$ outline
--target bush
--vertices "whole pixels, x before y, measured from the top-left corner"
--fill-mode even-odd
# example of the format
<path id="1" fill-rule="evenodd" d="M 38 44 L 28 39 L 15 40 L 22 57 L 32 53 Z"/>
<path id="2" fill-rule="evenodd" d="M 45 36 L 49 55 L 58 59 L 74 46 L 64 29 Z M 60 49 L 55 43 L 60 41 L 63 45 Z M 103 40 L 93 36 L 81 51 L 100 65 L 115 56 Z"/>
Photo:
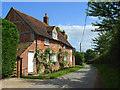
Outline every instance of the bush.
<path id="1" fill-rule="evenodd" d="M 65 68 L 61 66 L 59 69 L 59 70 L 63 70 Z"/>
<path id="2" fill-rule="evenodd" d="M 46 74 L 50 73 L 51 72 L 47 69 L 43 72 Z"/>
<path id="3" fill-rule="evenodd" d="M 17 49 L 18 45 L 19 37 L 18 31 L 15 25 L 9 21 L 8 21 L 4 19 L 2 21 L 2 78 L 8 77 L 9 75 L 13 74 L 14 68 L 15 68 L 15 64 L 17 57 Z"/>
<path id="4" fill-rule="evenodd" d="M 84 54 L 82 51 L 81 53 L 77 51 L 75 53 L 75 64 L 78 65 L 83 65 L 84 59 L 85 61 Z"/>
<path id="5" fill-rule="evenodd" d="M 54 72 L 52 73 L 56 72 L 55 68 L 52 72 Z"/>

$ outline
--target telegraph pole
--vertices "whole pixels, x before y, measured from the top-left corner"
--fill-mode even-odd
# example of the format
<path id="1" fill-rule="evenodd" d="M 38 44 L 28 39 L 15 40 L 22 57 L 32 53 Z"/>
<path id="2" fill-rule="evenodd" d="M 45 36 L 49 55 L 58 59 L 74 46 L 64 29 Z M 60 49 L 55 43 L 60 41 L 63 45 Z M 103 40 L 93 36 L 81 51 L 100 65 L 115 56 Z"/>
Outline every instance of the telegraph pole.
<path id="1" fill-rule="evenodd" d="M 81 51 L 81 42 L 80 44 L 80 53 Z"/>

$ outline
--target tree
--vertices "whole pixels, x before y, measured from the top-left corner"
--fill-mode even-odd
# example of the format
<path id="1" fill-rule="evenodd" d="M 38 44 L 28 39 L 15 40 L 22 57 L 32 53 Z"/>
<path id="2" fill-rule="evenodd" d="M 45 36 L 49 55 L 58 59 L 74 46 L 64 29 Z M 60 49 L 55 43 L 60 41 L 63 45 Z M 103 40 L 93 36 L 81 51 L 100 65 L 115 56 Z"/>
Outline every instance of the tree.
<path id="1" fill-rule="evenodd" d="M 14 69 L 17 58 L 17 49 L 18 45 L 19 37 L 18 31 L 15 25 L 9 21 L 8 21 L 4 19 L 2 21 L 2 78 L 7 77 L 12 74 L 13 74 Z"/>
<path id="2" fill-rule="evenodd" d="M 119 12 L 120 12 L 119 6 L 120 8 L 120 2 L 88 2 L 88 5 L 91 9 L 88 10 L 88 8 L 87 10 L 88 12 L 86 13 L 90 16 L 94 16 L 99 18 L 100 20 L 99 24 L 98 22 L 94 23 L 91 23 L 95 26 L 99 26 L 100 27 L 94 30 L 95 31 L 111 31 L 112 33 L 113 29 L 112 29 L 114 25 L 115 27 L 115 24 L 119 22 L 119 18 L 120 14 Z"/>
<path id="3" fill-rule="evenodd" d="M 99 34 L 98 32 L 98 37 L 91 40 L 94 42 L 91 42 L 95 45 L 92 45 L 96 47 L 92 48 L 96 51 L 94 52 L 99 52 L 100 54 L 104 52 L 105 51 L 110 48 L 112 36 L 111 38 L 110 33 L 106 32 L 100 32 Z"/>
<path id="4" fill-rule="evenodd" d="M 102 45 L 105 45 L 103 50 L 101 58 L 103 58 L 102 56 L 104 56 L 104 57 L 104 61 L 108 59 L 105 59 L 107 56 L 108 58 L 107 54 L 108 56 L 109 54 L 109 63 L 116 65 L 114 66 L 119 66 L 119 56 L 120 46 L 119 48 L 120 44 L 120 31 L 119 33 L 120 27 L 120 11 L 119 6 L 120 8 L 120 2 L 89 2 L 88 5 L 91 9 L 87 10 L 88 12 L 86 13 L 90 16 L 97 16 L 99 18 L 100 22 L 93 23 L 94 26 L 99 26 L 99 28 L 97 28 L 94 30 L 92 31 L 99 32 L 100 32 L 99 35 L 102 31 L 102 33 L 106 33 L 98 36 L 100 37 L 97 37 L 99 38 L 93 40 L 94 43 L 94 40 L 97 45 L 97 47 L 99 46 L 100 48 L 104 46 Z M 109 50 L 104 50 L 107 48 Z M 105 55 L 104 53 L 107 51 L 107 52 Z M 106 37 L 109 35 L 109 38 Z M 104 39 L 106 40 L 103 40 Z"/>
<path id="5" fill-rule="evenodd" d="M 78 65 L 83 65 L 85 59 L 84 56 L 84 52 L 80 52 L 76 51 L 75 54 L 75 64 Z"/>
<path id="6" fill-rule="evenodd" d="M 95 38 L 94 37 L 93 42 L 95 45 L 93 46 L 97 47 L 94 49 L 100 52 L 101 53 L 102 53 L 107 49 L 109 49 L 111 44 L 110 44 L 113 38 L 114 38 L 114 34 L 117 33 L 117 30 L 114 30 L 114 28 L 116 25 L 116 24 L 120 22 L 119 18 L 120 14 L 119 12 L 120 12 L 119 6 L 120 8 L 120 2 L 88 2 L 88 5 L 91 9 L 88 10 L 88 8 L 87 10 L 88 12 L 86 13 L 90 16 L 94 16 L 99 18 L 100 22 L 92 23 L 94 26 L 99 26 L 99 28 L 97 28 L 94 30 L 92 31 L 97 32 L 99 32 L 98 37 L 99 38 Z"/>
<path id="7" fill-rule="evenodd" d="M 85 60 L 86 62 L 94 58 L 96 58 L 94 57 L 98 54 L 91 49 L 87 49 L 89 50 L 86 50 L 85 56 Z"/>

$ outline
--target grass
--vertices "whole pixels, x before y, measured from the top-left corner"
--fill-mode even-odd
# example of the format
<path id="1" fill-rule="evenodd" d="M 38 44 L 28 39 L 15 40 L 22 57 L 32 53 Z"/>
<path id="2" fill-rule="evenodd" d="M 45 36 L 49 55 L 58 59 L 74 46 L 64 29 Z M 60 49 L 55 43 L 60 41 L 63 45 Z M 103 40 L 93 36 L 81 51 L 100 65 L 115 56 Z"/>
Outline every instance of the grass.
<path id="1" fill-rule="evenodd" d="M 84 67 L 84 66 L 79 65 L 75 65 L 75 67 L 69 67 L 68 69 L 62 70 L 57 72 L 44 75 L 34 76 L 24 76 L 21 78 L 32 79 L 51 79 L 56 78 L 60 76 L 64 75 L 68 73 L 73 72 L 80 69 Z"/>
<path id="2" fill-rule="evenodd" d="M 112 65 L 108 64 L 92 64 L 94 67 L 95 65 L 96 69 L 97 67 L 101 75 L 103 82 L 107 89 L 108 88 L 120 88 L 119 84 L 120 78 L 119 80 L 118 74 L 120 71 L 118 71 L 118 68 Z"/>

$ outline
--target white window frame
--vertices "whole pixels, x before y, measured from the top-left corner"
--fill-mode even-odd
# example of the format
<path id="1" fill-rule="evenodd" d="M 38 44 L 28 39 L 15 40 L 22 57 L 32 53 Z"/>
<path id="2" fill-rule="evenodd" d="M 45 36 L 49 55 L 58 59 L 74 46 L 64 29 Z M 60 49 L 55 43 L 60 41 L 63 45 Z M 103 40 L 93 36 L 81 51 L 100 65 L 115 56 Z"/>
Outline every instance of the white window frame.
<path id="1" fill-rule="evenodd" d="M 57 33 L 53 32 L 52 33 L 53 39 L 57 39 Z"/>
<path id="2" fill-rule="evenodd" d="M 64 60 L 67 60 L 67 57 L 65 55 Z"/>
<path id="3" fill-rule="evenodd" d="M 64 44 L 64 49 L 66 49 L 66 46 Z"/>
<path id="4" fill-rule="evenodd" d="M 58 58 L 57 54 L 56 54 L 52 56 L 51 59 L 56 62 L 57 60 L 58 62 Z"/>
<path id="5" fill-rule="evenodd" d="M 70 49 L 71 54 L 72 53 L 72 49 Z"/>
<path id="6" fill-rule="evenodd" d="M 72 62 L 72 55 L 70 55 L 70 62 Z"/>
<path id="7" fill-rule="evenodd" d="M 49 39 L 45 39 L 45 45 L 50 45 L 50 43 Z"/>

